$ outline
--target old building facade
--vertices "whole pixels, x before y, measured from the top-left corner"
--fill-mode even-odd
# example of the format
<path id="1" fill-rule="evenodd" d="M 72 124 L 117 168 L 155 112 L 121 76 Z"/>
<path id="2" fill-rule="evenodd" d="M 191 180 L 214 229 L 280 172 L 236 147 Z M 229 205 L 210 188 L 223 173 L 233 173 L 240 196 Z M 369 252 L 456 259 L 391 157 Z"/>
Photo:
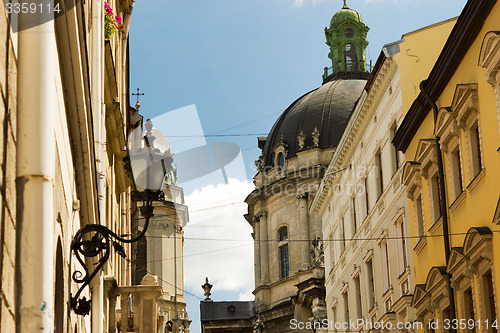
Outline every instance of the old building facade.
<path id="1" fill-rule="evenodd" d="M 159 316 L 158 328 L 166 333 L 170 328 L 172 332 L 188 332 L 191 321 L 188 317 L 184 300 L 184 284 L 183 253 L 184 237 L 183 228 L 188 224 L 188 209 L 184 202 L 183 190 L 177 182 L 176 174 L 172 172 L 168 182 L 164 184 L 165 201 L 154 204 L 154 216 L 143 240 L 138 244 L 136 264 L 136 284 L 140 284 L 145 274 L 150 274 L 157 277 L 158 283 L 162 288 L 162 295 L 158 298 Z M 144 223 L 138 223 L 142 229 Z"/>
<path id="2" fill-rule="evenodd" d="M 396 327 L 398 322 L 412 323 L 416 318 L 411 304 L 414 287 L 414 270 L 411 250 L 409 213 L 405 187 L 400 183 L 405 157 L 395 149 L 391 142 L 397 129 L 403 120 L 403 104 L 416 97 L 415 93 L 405 85 L 423 78 L 430 70 L 430 64 L 438 57 L 438 51 L 428 51 L 428 46 L 433 44 L 437 50 L 443 45 L 447 35 L 455 23 L 454 19 L 420 29 L 402 36 L 401 40 L 384 46 L 372 73 L 356 106 L 319 189 L 309 209 L 323 217 L 323 238 L 325 243 L 326 297 L 330 332 L 342 330 L 342 324 L 360 320 L 359 330 L 381 329 L 382 323 Z M 423 47 L 423 40 L 427 46 Z"/>
<path id="3" fill-rule="evenodd" d="M 409 199 L 416 286 L 412 302 L 418 319 L 425 325 L 421 330 L 447 331 L 451 325 L 463 323 L 461 330 L 496 332 L 499 308 L 497 291 L 499 286 L 498 232 L 499 210 L 498 169 L 500 161 L 498 153 L 499 142 L 498 67 L 499 59 L 497 30 L 500 14 L 500 6 L 494 1 L 469 0 L 466 5 L 428 77 L 421 85 L 419 95 L 406 111 L 405 117 L 394 139 L 395 146 L 404 152 L 407 160 L 402 174 Z"/>
<path id="4" fill-rule="evenodd" d="M 413 311 L 408 307 L 414 283 L 412 258 L 409 254 L 411 249 L 405 237 L 409 234 L 408 206 L 404 189 L 400 182 L 400 176 L 403 156 L 393 148 L 390 142 L 395 130 L 402 119 L 402 103 L 399 68 L 392 56 L 400 50 L 397 43 L 385 47 L 373 71 L 371 80 L 366 86 L 328 168 L 322 184 L 310 208 L 321 216 L 323 223 L 322 237 L 325 242 L 325 262 L 328 318 L 334 323 L 355 322 L 360 319 L 373 323 L 379 321 L 413 320 Z M 360 325 L 359 329 L 369 330 L 368 326 Z"/>
<path id="5" fill-rule="evenodd" d="M 254 179 L 256 189 L 247 197 L 248 213 L 245 217 L 252 226 L 255 246 L 255 311 L 265 327 L 265 332 L 286 332 L 295 331 L 294 322 L 320 322 L 327 318 L 325 298 L 325 275 L 321 237 L 322 219 L 310 212 L 308 208 L 313 198 L 312 194 L 318 187 L 343 132 L 368 76 L 366 69 L 365 50 L 367 44 L 366 35 L 368 28 L 363 22 L 359 14 L 345 5 L 334 15 L 329 26 L 325 31 L 332 66 L 325 69 L 323 85 L 299 98 L 282 114 L 266 138 L 259 138 L 259 146 L 263 153 L 257 162 L 258 172 Z"/>
<path id="6" fill-rule="evenodd" d="M 106 244 L 102 235 L 90 233 L 82 239 L 86 244 L 76 242 L 80 229 L 92 224 L 105 227 L 117 235 L 133 235 L 132 218 L 137 208 L 131 197 L 134 182 L 130 172 L 127 138 L 140 118 L 129 106 L 129 78 L 128 33 L 134 1 L 124 0 L 107 1 L 34 1 L 45 10 L 25 15 L 9 2 L 0 4 L 0 37 L 3 43 L 0 52 L 2 58 L 0 90 L 3 96 L 1 105 L 4 133 L 2 137 L 2 215 L 0 233 L 1 301 L 0 332 L 149 332 L 160 324 L 157 300 L 164 292 L 152 275 L 145 276 L 141 286 L 132 287 L 132 247 L 128 244 Z M 86 287 L 80 290 L 87 275 L 109 254 L 109 258 Z M 97 256 L 82 256 L 78 249 L 96 250 Z M 137 309 L 147 309 L 148 304 L 153 304 L 150 319 Z"/>

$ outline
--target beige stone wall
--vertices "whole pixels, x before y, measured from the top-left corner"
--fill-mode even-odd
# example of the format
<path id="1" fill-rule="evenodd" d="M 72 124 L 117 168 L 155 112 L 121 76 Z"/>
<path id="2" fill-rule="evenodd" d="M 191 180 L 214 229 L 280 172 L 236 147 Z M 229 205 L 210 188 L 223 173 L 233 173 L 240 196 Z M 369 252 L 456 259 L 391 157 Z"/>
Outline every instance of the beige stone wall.
<path id="1" fill-rule="evenodd" d="M 402 305 L 408 305 L 404 296 L 410 294 L 414 286 L 414 273 L 411 255 L 411 244 L 407 240 L 405 245 L 406 259 L 403 259 L 401 237 L 399 223 L 403 223 L 405 236 L 409 235 L 410 229 L 406 194 L 401 183 L 401 173 L 404 162 L 402 153 L 396 153 L 391 143 L 394 129 L 402 120 L 402 103 L 399 68 L 392 58 L 387 58 L 382 64 L 369 92 L 363 93 L 329 167 L 329 172 L 344 169 L 337 178 L 331 177 L 328 185 L 319 190 L 312 208 L 322 216 L 323 224 L 323 237 L 326 241 L 325 248 L 326 296 L 328 319 L 339 322 L 355 321 L 359 319 L 379 321 L 392 311 L 396 312 L 400 321 L 411 321 L 415 316 Z M 380 190 L 378 179 L 382 173 L 383 190 Z M 381 169 L 376 161 L 378 153 L 381 158 Z M 389 257 L 385 258 L 385 247 L 387 243 Z M 373 273 L 373 295 L 371 279 Z"/>
<path id="2" fill-rule="evenodd" d="M 16 205 L 15 169 L 16 163 L 16 90 L 17 64 L 4 5 L 3 2 L 0 7 L 0 117 L 2 126 L 0 137 L 0 195 L 1 199 L 0 206 L 0 274 L 1 278 L 0 299 L 0 332 L 14 332 L 15 328 L 14 305 L 14 279 L 15 245 Z"/>

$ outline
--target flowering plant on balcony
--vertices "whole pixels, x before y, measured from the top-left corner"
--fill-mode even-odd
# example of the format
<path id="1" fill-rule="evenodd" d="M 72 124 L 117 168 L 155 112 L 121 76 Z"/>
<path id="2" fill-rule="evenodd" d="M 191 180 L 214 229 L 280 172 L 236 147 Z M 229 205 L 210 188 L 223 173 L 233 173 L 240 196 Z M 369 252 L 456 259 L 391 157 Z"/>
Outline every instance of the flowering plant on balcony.
<path id="1" fill-rule="evenodd" d="M 113 10 L 110 5 L 106 2 L 104 2 L 104 6 L 106 11 L 105 20 L 105 40 L 109 40 L 113 37 L 114 33 L 120 30 L 120 26 L 119 26 L 122 21 L 122 18 L 118 15 L 114 15 Z"/>

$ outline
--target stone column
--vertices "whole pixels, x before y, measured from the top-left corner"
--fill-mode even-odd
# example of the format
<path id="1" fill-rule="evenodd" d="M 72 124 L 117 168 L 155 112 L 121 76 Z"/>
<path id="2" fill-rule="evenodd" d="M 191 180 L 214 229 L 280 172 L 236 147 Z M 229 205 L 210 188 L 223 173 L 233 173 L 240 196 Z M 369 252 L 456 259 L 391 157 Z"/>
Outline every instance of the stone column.
<path id="1" fill-rule="evenodd" d="M 309 269 L 310 265 L 310 244 L 311 242 L 309 234 L 309 219 L 308 214 L 307 203 L 308 193 L 297 195 L 298 201 L 299 222 L 300 230 L 299 234 L 300 244 L 301 257 L 300 269 L 305 270 Z"/>
<path id="2" fill-rule="evenodd" d="M 258 218 L 254 218 L 253 222 L 253 229 L 254 231 L 252 235 L 254 240 L 254 250 L 255 282 L 255 286 L 258 287 L 261 283 L 261 244 L 260 240 L 261 240 L 259 219 Z"/>
<path id="3" fill-rule="evenodd" d="M 115 333 L 116 331 L 116 297 L 115 295 L 111 295 L 108 300 L 109 300 L 109 305 L 108 324 L 108 332 L 111 333 Z"/>
<path id="4" fill-rule="evenodd" d="M 129 301 L 129 294 L 128 292 L 126 293 L 121 293 L 120 301 L 121 305 L 121 325 L 120 332 L 125 333 L 127 332 L 128 328 L 128 321 Z"/>
<path id="5" fill-rule="evenodd" d="M 258 217 L 260 221 L 260 245 L 261 243 L 260 249 L 261 254 L 260 258 L 261 258 L 260 262 L 261 270 L 261 284 L 269 283 L 269 248 L 270 238 L 267 232 L 268 227 L 267 224 L 267 212 L 261 212 Z"/>

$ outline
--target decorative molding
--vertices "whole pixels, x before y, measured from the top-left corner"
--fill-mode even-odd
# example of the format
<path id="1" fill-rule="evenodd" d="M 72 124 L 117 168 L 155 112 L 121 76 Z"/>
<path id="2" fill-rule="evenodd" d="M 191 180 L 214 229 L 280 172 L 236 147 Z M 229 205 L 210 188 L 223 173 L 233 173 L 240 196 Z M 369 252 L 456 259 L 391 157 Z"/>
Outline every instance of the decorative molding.
<path id="1" fill-rule="evenodd" d="M 478 87 L 477 82 L 472 84 L 458 84 L 456 87 L 451 107 L 452 114 L 454 115 L 460 127 L 465 128 L 471 117 L 478 116 L 478 95 L 477 91 Z"/>
<path id="2" fill-rule="evenodd" d="M 420 253 L 426 245 L 427 243 L 427 238 L 424 236 L 422 236 L 418 241 L 414 248 L 416 255 L 419 255 Z"/>
<path id="3" fill-rule="evenodd" d="M 427 179 L 429 168 L 433 165 L 437 165 L 436 161 L 437 157 L 435 149 L 436 149 L 436 143 L 435 139 L 432 138 L 428 139 L 420 139 L 417 148 L 415 155 L 415 159 L 420 165 L 420 171 L 423 177 Z"/>
<path id="4" fill-rule="evenodd" d="M 485 174 L 485 169 L 482 169 L 474 178 L 469 184 L 467 187 L 467 190 L 470 192 L 472 192 L 477 185 L 480 181 L 480 180 L 484 178 Z"/>
<path id="5" fill-rule="evenodd" d="M 440 232 L 442 232 L 442 228 L 443 222 L 442 218 L 439 218 L 436 222 L 432 224 L 432 225 L 428 230 L 428 231 L 432 236 L 436 235 Z"/>
<path id="6" fill-rule="evenodd" d="M 366 263 L 373 259 L 373 249 L 369 249 L 363 258 L 363 261 Z"/>
<path id="7" fill-rule="evenodd" d="M 482 68 L 486 68 L 486 74 L 487 80 L 494 88 L 497 83 L 496 77 L 500 67 L 500 31 L 490 31 L 484 36 L 480 52 L 478 63 Z"/>
<path id="8" fill-rule="evenodd" d="M 413 201 L 415 190 L 418 188 L 422 188 L 421 174 L 420 169 L 421 164 L 417 162 L 413 161 L 407 161 L 403 167 L 402 180 L 403 184 L 407 187 L 407 196 Z"/>
<path id="9" fill-rule="evenodd" d="M 440 142 L 443 151 L 448 152 L 448 144 L 452 139 L 460 137 L 460 130 L 457 122 L 455 118 L 452 114 L 451 107 L 447 108 L 441 108 L 438 114 L 436 122 L 435 131 L 435 135 L 440 138 Z"/>
<path id="10" fill-rule="evenodd" d="M 303 150 L 305 146 L 305 140 L 306 138 L 302 129 L 301 128 L 299 135 L 297 137 L 299 149 L 299 151 Z"/>
<path id="11" fill-rule="evenodd" d="M 451 213 L 455 213 L 453 212 L 465 201 L 466 195 L 466 191 L 462 191 L 461 193 L 453 202 L 449 207 Z"/>
<path id="12" fill-rule="evenodd" d="M 314 143 L 313 146 L 315 148 L 319 148 L 320 134 L 317 127 L 315 127 L 312 133 L 313 143 Z"/>

